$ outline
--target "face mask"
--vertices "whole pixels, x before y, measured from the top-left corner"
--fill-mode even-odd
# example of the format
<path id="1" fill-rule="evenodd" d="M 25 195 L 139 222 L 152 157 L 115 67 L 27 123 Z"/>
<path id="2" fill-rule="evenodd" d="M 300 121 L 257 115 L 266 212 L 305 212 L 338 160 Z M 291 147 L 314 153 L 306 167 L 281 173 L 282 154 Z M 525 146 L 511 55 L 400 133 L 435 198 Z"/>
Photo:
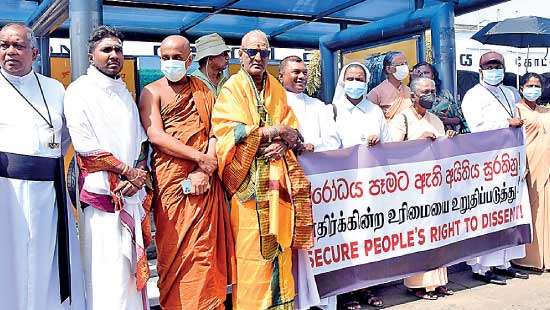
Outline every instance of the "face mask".
<path id="1" fill-rule="evenodd" d="M 161 70 L 167 79 L 172 82 L 177 82 L 181 80 L 185 76 L 187 72 L 186 63 L 185 61 L 177 60 L 161 60 Z"/>
<path id="2" fill-rule="evenodd" d="M 345 92 L 347 96 L 353 99 L 358 99 L 363 96 L 366 91 L 368 85 L 364 82 L 358 81 L 345 81 L 344 88 Z"/>
<path id="3" fill-rule="evenodd" d="M 534 102 L 538 100 L 542 94 L 542 89 L 539 87 L 528 87 L 523 89 L 523 95 L 525 99 L 531 102 Z"/>
<path id="4" fill-rule="evenodd" d="M 431 94 L 427 94 L 420 96 L 419 101 L 420 106 L 421 106 L 424 108 L 429 110 L 430 109 L 433 107 L 435 100 L 436 102 L 436 97 L 434 93 L 429 93 Z"/>
<path id="5" fill-rule="evenodd" d="M 504 77 L 504 69 L 491 69 L 489 70 L 482 70 L 483 76 L 483 81 L 488 84 L 493 86 L 497 86 L 498 85 L 503 81 Z"/>
<path id="6" fill-rule="evenodd" d="M 394 67 L 396 68 L 396 72 L 394 73 L 393 74 L 396 79 L 400 81 L 401 81 L 406 78 L 409 74 L 409 69 L 407 65 L 405 64 L 402 65 Z"/>

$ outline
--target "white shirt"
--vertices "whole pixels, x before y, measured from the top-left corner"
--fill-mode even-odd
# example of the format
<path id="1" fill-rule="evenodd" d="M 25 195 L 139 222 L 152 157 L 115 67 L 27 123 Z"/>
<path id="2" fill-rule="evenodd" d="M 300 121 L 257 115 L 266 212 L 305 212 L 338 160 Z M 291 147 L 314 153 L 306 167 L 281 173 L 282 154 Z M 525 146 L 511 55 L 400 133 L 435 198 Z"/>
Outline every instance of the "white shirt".
<path id="1" fill-rule="evenodd" d="M 385 117 L 380 107 L 374 104 L 365 98 L 358 104 L 354 106 L 346 97 L 342 101 L 337 103 L 337 113 L 336 122 L 338 134 L 342 142 L 343 147 L 348 147 L 359 144 L 366 144 L 369 136 L 374 135 L 378 136 L 381 143 L 392 142 L 392 140 Z"/>
<path id="2" fill-rule="evenodd" d="M 324 151 L 338 149 L 341 145 L 336 128 L 332 105 L 327 105 L 315 98 L 310 97 L 303 93 L 295 93 L 287 91 L 287 101 L 297 118 L 299 123 L 298 129 L 304 138 L 305 143 L 314 144 L 314 151 Z"/>
<path id="3" fill-rule="evenodd" d="M 0 93 L 4 99 L 2 101 L 2 111 L 0 115 L 0 151 L 13 153 L 49 157 L 61 157 L 61 148 L 52 149 L 48 147 L 51 137 L 51 132 L 48 124 L 25 100 L 6 80 L 0 76 Z M 63 123 L 63 98 L 65 90 L 62 84 L 55 80 L 38 74 L 36 76 L 32 70 L 25 76 L 14 76 L 1 69 L 4 76 L 41 114 L 49 123 L 48 110 L 54 127 L 55 143 L 61 143 L 61 131 Z M 38 75 L 48 109 L 44 103 L 37 80 Z"/>
<path id="4" fill-rule="evenodd" d="M 480 82 L 468 91 L 465 95 L 461 107 L 466 121 L 472 133 L 473 132 L 478 132 L 504 128 L 509 127 L 508 119 L 512 118 L 516 116 L 516 101 L 513 92 L 508 88 L 501 85 L 497 86 L 493 86 Z"/>
<path id="5" fill-rule="evenodd" d="M 141 145 L 147 138 L 140 122 L 137 106 L 123 81 L 119 79 L 113 79 L 105 75 L 91 65 L 86 74 L 71 83 L 66 92 L 65 99 L 65 115 L 75 151 L 83 155 L 92 154 L 98 151 L 105 151 L 111 153 L 118 159 L 128 165 L 133 167 L 141 151 Z M 83 188 L 90 192 L 100 194 L 110 194 L 110 188 L 106 172 L 98 171 L 86 176 Z"/>

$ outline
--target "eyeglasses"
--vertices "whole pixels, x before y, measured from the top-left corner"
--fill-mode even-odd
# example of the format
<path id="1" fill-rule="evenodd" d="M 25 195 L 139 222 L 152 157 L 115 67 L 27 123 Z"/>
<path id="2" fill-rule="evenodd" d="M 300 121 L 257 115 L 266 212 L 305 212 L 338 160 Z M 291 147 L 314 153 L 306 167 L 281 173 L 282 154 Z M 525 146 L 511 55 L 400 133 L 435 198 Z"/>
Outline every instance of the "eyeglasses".
<path id="1" fill-rule="evenodd" d="M 243 48 L 242 51 L 244 51 L 250 58 L 254 58 L 259 52 L 261 58 L 266 58 L 270 56 L 271 51 L 266 49 L 249 49 Z"/>

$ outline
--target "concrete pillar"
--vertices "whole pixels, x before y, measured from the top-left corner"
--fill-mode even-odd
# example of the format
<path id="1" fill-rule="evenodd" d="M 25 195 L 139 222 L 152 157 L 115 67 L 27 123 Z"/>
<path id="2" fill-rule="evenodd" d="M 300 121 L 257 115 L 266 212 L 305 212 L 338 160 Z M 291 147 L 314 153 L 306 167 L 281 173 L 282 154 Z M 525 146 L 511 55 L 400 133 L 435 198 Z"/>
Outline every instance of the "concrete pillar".
<path id="1" fill-rule="evenodd" d="M 456 75 L 456 49 L 455 45 L 454 10 L 453 6 L 449 3 L 446 3 L 437 15 L 433 16 L 431 23 L 431 33 L 432 43 L 433 63 L 439 73 L 439 77 L 441 81 L 441 89 L 450 91 L 456 99 L 457 78 Z"/>
<path id="2" fill-rule="evenodd" d="M 88 39 L 93 29 L 103 23 L 103 12 L 102 8 L 103 2 L 102 0 L 70 0 L 69 5 L 70 27 L 71 61 L 71 68 L 72 80 L 74 80 L 85 73 L 89 65 L 88 52 Z"/>

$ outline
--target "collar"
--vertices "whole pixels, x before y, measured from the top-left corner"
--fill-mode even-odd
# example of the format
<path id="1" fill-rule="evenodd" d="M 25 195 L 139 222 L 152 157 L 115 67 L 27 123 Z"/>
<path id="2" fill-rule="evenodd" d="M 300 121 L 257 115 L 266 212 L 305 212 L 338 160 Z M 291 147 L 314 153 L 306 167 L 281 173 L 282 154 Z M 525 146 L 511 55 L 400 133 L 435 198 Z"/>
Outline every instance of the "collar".
<path id="1" fill-rule="evenodd" d="M 370 102 L 366 97 L 364 94 L 363 99 L 363 100 L 356 105 L 353 105 L 345 96 L 344 100 L 343 105 L 346 110 L 351 113 L 354 109 L 358 109 L 359 110 L 363 113 L 367 113 L 366 112 L 369 107 L 371 103 Z"/>
<path id="2" fill-rule="evenodd" d="M 104 74 L 100 71 L 94 66 L 90 65 L 87 71 L 87 75 L 91 78 L 102 88 L 116 88 L 125 87 L 124 83 L 121 78 L 118 78 L 114 79 Z"/>
<path id="3" fill-rule="evenodd" d="M 285 90 L 289 99 L 293 99 L 303 101 L 305 102 L 306 100 L 307 99 L 305 94 L 303 93 L 296 93 L 286 90 Z"/>
<path id="4" fill-rule="evenodd" d="M 384 83 L 391 87 L 393 89 L 398 90 L 396 91 L 401 91 L 403 87 L 403 85 L 401 82 L 400 84 L 397 88 L 390 82 L 388 78 L 387 78 L 381 83 Z"/>
<path id="5" fill-rule="evenodd" d="M 502 83 L 496 86 L 491 85 L 487 83 L 482 80 L 480 82 L 481 85 L 490 91 L 494 93 L 495 92 L 499 89 L 502 84 Z"/>
<path id="6" fill-rule="evenodd" d="M 9 73 L 2 68 L 0 69 L 2 73 L 6 78 L 10 82 L 14 85 L 19 86 L 29 82 L 30 81 L 34 80 L 34 72 L 31 68 L 31 71 L 27 74 L 23 76 L 16 76 Z"/>

